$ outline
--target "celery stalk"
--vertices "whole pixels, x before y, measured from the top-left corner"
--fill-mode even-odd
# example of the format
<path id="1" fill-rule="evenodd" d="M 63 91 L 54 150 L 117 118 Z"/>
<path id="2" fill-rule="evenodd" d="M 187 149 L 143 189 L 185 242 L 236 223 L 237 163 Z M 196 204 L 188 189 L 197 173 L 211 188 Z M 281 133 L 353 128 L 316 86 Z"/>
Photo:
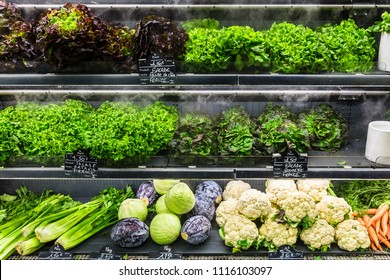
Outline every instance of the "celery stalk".
<path id="1" fill-rule="evenodd" d="M 29 223 L 23 227 L 22 231 L 22 235 L 26 237 L 32 234 L 38 226 L 44 222 L 53 222 L 69 215 L 75 212 L 79 208 L 75 207 L 73 207 L 66 210 L 56 213 L 52 214 L 48 216 L 43 216 Z"/>
<path id="2" fill-rule="evenodd" d="M 100 196 L 99 198 L 78 206 L 75 206 L 77 210 L 69 215 L 65 216 L 62 218 L 53 222 L 49 220 L 44 220 L 39 226 L 35 228 L 35 233 L 37 237 L 41 242 L 45 243 L 56 239 L 74 226 L 81 221 L 90 214 L 98 210 L 101 205 L 104 201 Z"/>
<path id="3" fill-rule="evenodd" d="M 45 244 L 46 243 L 41 243 L 37 237 L 35 236 L 32 237 L 26 240 L 22 240 L 17 243 L 16 246 L 16 251 L 21 255 L 28 255 L 38 250 L 44 246 Z"/>

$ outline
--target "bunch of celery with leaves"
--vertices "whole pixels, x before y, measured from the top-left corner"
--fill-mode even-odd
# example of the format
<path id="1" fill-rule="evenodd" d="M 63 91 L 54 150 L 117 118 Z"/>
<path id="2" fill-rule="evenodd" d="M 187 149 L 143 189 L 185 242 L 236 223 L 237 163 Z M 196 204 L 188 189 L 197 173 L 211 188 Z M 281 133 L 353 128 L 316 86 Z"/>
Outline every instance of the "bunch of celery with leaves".
<path id="1" fill-rule="evenodd" d="M 56 194 L 49 190 L 45 190 L 40 193 L 32 192 L 23 186 L 16 190 L 16 195 L 3 194 L 0 198 L 2 202 L 0 208 L 1 217 L 0 230 L 0 259 L 6 259 L 14 253 L 19 244 L 26 242 L 23 248 L 24 255 L 31 253 L 42 247 L 44 243 L 37 240 L 35 236 L 34 231 L 30 231 L 23 235 L 23 229 L 31 223 L 38 220 L 43 220 L 50 215 L 55 215 L 64 211 L 67 211 L 79 203 L 74 201 L 68 196 L 61 194 Z"/>
<path id="2" fill-rule="evenodd" d="M 35 224 L 30 228 L 35 228 L 35 234 L 38 240 L 43 243 L 51 241 L 55 241 L 56 244 L 60 244 L 65 250 L 71 249 L 95 234 L 118 221 L 118 212 L 120 204 L 127 198 L 134 198 L 135 195 L 130 185 L 122 189 L 111 187 L 102 190 L 99 195 L 93 198 L 88 202 L 81 204 L 59 213 L 49 216 Z"/>

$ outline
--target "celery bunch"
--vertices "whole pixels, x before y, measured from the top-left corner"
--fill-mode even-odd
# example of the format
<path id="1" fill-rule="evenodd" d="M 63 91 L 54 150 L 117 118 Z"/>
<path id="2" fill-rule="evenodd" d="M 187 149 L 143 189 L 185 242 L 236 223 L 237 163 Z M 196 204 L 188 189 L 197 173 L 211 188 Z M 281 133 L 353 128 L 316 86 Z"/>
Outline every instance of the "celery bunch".
<path id="1" fill-rule="evenodd" d="M 24 204 L 18 207 L 19 212 L 12 211 L 12 216 L 8 216 L 8 218 L 13 217 L 7 221 L 5 219 L 0 226 L 0 259 L 6 259 L 16 251 L 16 247 L 19 242 L 22 242 L 34 237 L 33 231 L 26 235 L 22 235 L 22 230 L 29 224 L 36 220 L 40 220 L 51 213 L 58 213 L 66 209 L 68 209 L 79 203 L 75 202 L 68 196 L 61 194 L 54 194 L 50 191 L 44 190 L 40 196 L 28 191 L 27 190 L 25 198 L 30 198 L 30 200 L 21 200 L 15 199 L 20 202 L 24 201 Z M 7 209 L 9 211 L 11 208 L 4 207 L 3 210 Z M 38 249 L 43 246 L 44 243 L 40 244 Z M 22 189 L 23 192 L 26 189 Z"/>

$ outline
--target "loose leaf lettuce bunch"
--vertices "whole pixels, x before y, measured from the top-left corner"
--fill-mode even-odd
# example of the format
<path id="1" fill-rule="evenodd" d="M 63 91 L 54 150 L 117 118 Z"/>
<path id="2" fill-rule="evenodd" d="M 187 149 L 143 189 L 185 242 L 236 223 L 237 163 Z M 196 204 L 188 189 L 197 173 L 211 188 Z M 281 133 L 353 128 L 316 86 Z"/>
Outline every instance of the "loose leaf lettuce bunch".
<path id="1" fill-rule="evenodd" d="M 267 33 L 267 41 L 270 46 L 271 72 L 296 73 L 312 73 L 317 71 L 313 69 L 316 58 L 317 41 L 316 34 L 311 28 L 300 25 L 296 25 L 292 23 L 283 22 L 279 23 L 273 23 Z"/>
<path id="2" fill-rule="evenodd" d="M 78 65 L 83 62 L 94 62 L 99 61 L 110 62 L 124 62 L 131 66 L 131 57 L 133 49 L 135 30 L 128 27 L 105 21 L 94 15 L 90 8 L 82 4 L 74 4 L 68 3 L 58 9 L 50 9 L 41 15 L 35 27 L 35 31 L 38 49 L 42 55 L 42 59 L 57 70 L 61 70 L 71 66 Z M 110 65 L 116 70 L 119 66 L 112 63 Z"/>
<path id="3" fill-rule="evenodd" d="M 374 65 L 373 61 L 376 54 L 375 43 L 375 37 L 370 34 L 367 29 L 358 27 L 353 19 L 342 20 L 339 24 L 326 24 L 316 29 L 319 47 L 317 49 L 317 57 L 321 57 L 327 67 L 327 72 L 345 72 L 349 73 L 358 72 L 366 72 L 371 71 Z"/>
<path id="4" fill-rule="evenodd" d="M 265 34 L 261 31 L 257 31 L 247 26 L 232 26 L 219 29 L 211 28 L 194 28 L 189 31 L 189 38 L 186 44 L 186 52 L 184 56 L 185 67 L 191 72 L 216 72 L 233 68 L 238 71 L 242 71 L 246 68 L 252 67 L 256 70 L 263 69 L 269 66 L 268 46 L 266 40 Z"/>
<path id="5" fill-rule="evenodd" d="M 34 47 L 35 37 L 33 33 L 33 27 L 32 23 L 27 21 L 22 17 L 19 9 L 12 3 L 5 4 L 4 2 L 0 1 L 0 61 L 5 61 L 0 65 L 0 70 L 5 71 L 9 71 L 25 69 L 27 67 L 31 67 L 35 66 L 34 61 L 36 58 Z"/>
<path id="6" fill-rule="evenodd" d="M 344 145 L 347 143 L 349 134 L 349 127 L 347 122 L 343 115 L 342 115 L 335 110 L 328 104 L 323 103 L 309 109 L 299 115 L 299 123 L 309 131 L 310 143 L 312 149 L 327 151 L 337 151 Z"/>
<path id="7" fill-rule="evenodd" d="M 27 156 L 50 156 L 63 155 L 67 152 L 72 152 L 80 148 L 88 148 L 91 135 L 91 118 L 93 111 L 93 107 L 84 102 L 70 99 L 62 103 L 43 105 L 36 103 L 22 103 L 15 106 L 13 122 L 15 126 L 17 135 L 22 153 Z"/>
<path id="8" fill-rule="evenodd" d="M 173 136 L 178 118 L 178 114 L 177 109 L 159 102 L 149 105 L 144 108 L 130 102 L 126 103 L 122 102 L 110 102 L 106 101 L 96 111 L 93 128 L 94 137 L 92 142 L 91 153 L 99 158 L 107 159 L 120 160 L 128 157 L 151 156 L 162 150 L 166 149 Z"/>
<path id="9" fill-rule="evenodd" d="M 255 145 L 254 145 L 256 152 L 265 155 L 269 155 L 275 153 L 281 153 L 287 149 L 299 152 L 305 152 L 310 148 L 309 135 L 307 130 L 297 123 L 295 114 L 282 105 L 274 105 L 269 103 L 257 119 L 257 127 L 255 133 Z"/>
<path id="10" fill-rule="evenodd" d="M 5 162 L 8 158 L 12 156 L 21 155 L 21 152 L 19 146 L 19 141 L 15 127 L 13 121 L 13 117 L 15 108 L 11 106 L 0 111 L 0 163 Z"/>
<path id="11" fill-rule="evenodd" d="M 220 25 L 219 21 L 213 18 L 205 18 L 201 19 L 192 19 L 185 21 L 181 22 L 180 24 L 186 32 L 188 32 L 193 29 L 197 28 L 216 29 L 220 29 Z"/>
<path id="12" fill-rule="evenodd" d="M 384 11 L 381 15 L 382 20 L 380 21 L 375 22 L 375 24 L 368 28 L 368 31 L 371 32 L 383 32 L 390 33 L 390 14 L 388 11 Z"/>
<path id="13" fill-rule="evenodd" d="M 177 60 L 185 51 L 185 43 L 188 38 L 187 32 L 178 24 L 166 18 L 153 15 L 151 15 L 144 18 L 137 24 L 134 42 L 134 55 L 133 59 L 137 62 L 141 58 L 148 58 L 151 53 L 160 53 L 169 58 L 173 58 Z"/>
<path id="14" fill-rule="evenodd" d="M 188 113 L 180 118 L 177 130 L 176 130 L 172 140 L 169 145 L 173 155 L 178 156 L 182 155 L 201 156 L 209 156 L 217 154 L 217 148 L 215 124 L 213 119 L 208 115 L 200 113 Z"/>
<path id="15" fill-rule="evenodd" d="M 253 133 L 255 128 L 255 122 L 252 116 L 241 106 L 233 106 L 221 112 L 217 119 L 218 143 L 218 153 L 223 156 L 246 156 L 251 155 L 254 141 Z"/>
<path id="16" fill-rule="evenodd" d="M 67 3 L 59 9 L 50 9 L 41 15 L 35 27 L 38 48 L 42 54 L 42 58 L 50 65 L 59 70 L 75 64 L 96 59 L 96 55 L 95 50 L 106 44 L 107 34 L 107 25 L 101 20 L 95 16 L 91 10 L 87 6 L 80 4 L 75 4 Z"/>

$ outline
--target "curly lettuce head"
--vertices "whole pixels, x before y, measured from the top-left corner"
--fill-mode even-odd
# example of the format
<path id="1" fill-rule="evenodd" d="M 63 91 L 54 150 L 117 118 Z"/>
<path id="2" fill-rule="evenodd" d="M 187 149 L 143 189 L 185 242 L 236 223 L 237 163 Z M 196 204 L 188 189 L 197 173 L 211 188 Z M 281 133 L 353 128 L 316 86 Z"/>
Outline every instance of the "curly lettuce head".
<path id="1" fill-rule="evenodd" d="M 215 125 L 213 120 L 209 115 L 198 113 L 188 113 L 180 118 L 178 127 L 174 135 L 172 140 L 169 144 L 173 154 L 179 156 L 179 155 L 206 156 L 215 155 L 217 152 Z"/>
<path id="2" fill-rule="evenodd" d="M 35 38 L 33 32 L 33 28 L 32 23 L 22 18 L 20 10 L 15 5 L 10 3 L 6 6 L 4 2 L 0 2 L 0 60 L 4 62 L 0 65 L 0 70 L 1 70 L 6 72 L 16 70 L 16 71 L 34 66 L 34 61 L 36 58 L 36 51 L 34 47 Z"/>
<path id="3" fill-rule="evenodd" d="M 328 104 L 322 104 L 315 106 L 299 115 L 299 123 L 309 131 L 310 143 L 312 149 L 327 151 L 336 151 L 343 147 L 348 142 L 349 128 L 347 121 L 344 116 L 336 111 Z"/>
<path id="4" fill-rule="evenodd" d="M 95 53 L 95 49 L 105 43 L 107 27 L 101 20 L 97 18 L 87 6 L 80 4 L 75 4 L 67 3 L 59 9 L 50 9 L 41 15 L 36 25 L 35 30 L 38 48 L 42 54 L 42 59 L 57 70 L 60 70 L 70 65 L 76 65 L 81 62 L 87 61 L 92 59 Z"/>
<path id="5" fill-rule="evenodd" d="M 233 106 L 221 112 L 221 113 L 217 120 L 217 124 L 218 136 L 217 135 L 219 154 L 225 156 L 243 156 L 250 155 L 252 151 L 254 140 L 253 132 L 255 128 L 255 123 L 253 118 L 243 107 L 239 106 Z"/>
<path id="6" fill-rule="evenodd" d="M 283 105 L 275 105 L 268 103 L 263 113 L 261 113 L 257 119 L 257 127 L 255 133 L 255 148 L 257 152 L 264 155 L 268 155 L 274 153 L 279 153 L 283 152 L 287 149 L 299 152 L 305 152 L 310 148 L 309 137 L 307 130 L 303 126 L 296 122 L 296 116 Z"/>

